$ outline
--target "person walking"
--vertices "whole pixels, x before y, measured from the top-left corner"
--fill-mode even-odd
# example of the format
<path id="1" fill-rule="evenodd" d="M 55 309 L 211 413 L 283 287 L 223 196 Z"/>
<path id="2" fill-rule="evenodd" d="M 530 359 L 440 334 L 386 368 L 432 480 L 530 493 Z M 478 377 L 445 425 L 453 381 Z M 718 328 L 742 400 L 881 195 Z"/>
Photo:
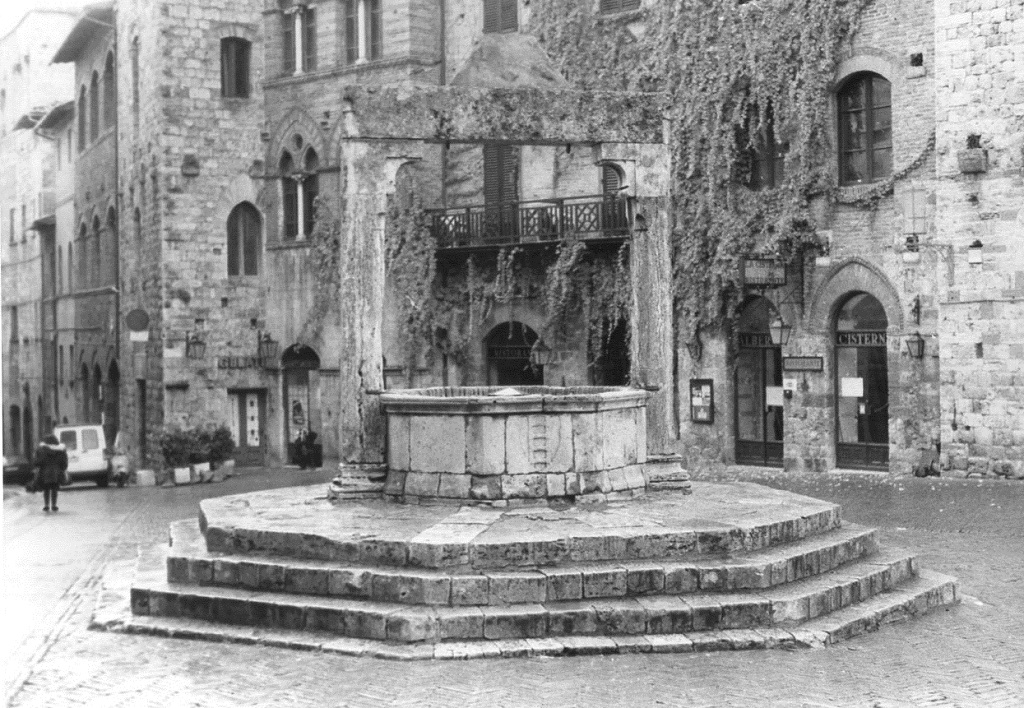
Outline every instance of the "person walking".
<path id="1" fill-rule="evenodd" d="M 41 489 L 44 494 L 44 512 L 58 511 L 57 501 L 59 485 L 63 482 L 68 466 L 68 457 L 66 449 L 52 433 L 43 439 L 37 449 L 33 465 L 37 468 L 34 485 L 36 489 Z"/>

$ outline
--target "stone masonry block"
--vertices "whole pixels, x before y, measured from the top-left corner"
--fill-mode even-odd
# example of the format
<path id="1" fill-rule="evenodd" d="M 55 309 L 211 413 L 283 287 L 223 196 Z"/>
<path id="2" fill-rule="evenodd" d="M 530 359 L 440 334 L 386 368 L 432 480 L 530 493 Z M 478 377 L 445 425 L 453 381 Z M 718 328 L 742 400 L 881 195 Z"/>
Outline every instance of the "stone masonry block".
<path id="1" fill-rule="evenodd" d="M 451 577 L 451 602 L 453 606 L 487 605 L 489 596 L 489 580 L 487 576 L 481 575 L 456 575 Z"/>
<path id="2" fill-rule="evenodd" d="M 236 563 L 218 559 L 213 560 L 213 581 L 215 584 L 233 586 L 238 584 L 238 567 Z"/>
<path id="3" fill-rule="evenodd" d="M 328 591 L 329 570 L 324 568 L 286 567 L 285 572 L 285 592 L 318 595 L 326 595 Z"/>
<path id="4" fill-rule="evenodd" d="M 548 631 L 551 636 L 565 636 L 588 635 L 596 634 L 598 630 L 596 609 L 591 602 L 560 602 L 558 603 L 544 606 L 548 614 Z"/>
<path id="5" fill-rule="evenodd" d="M 411 467 L 410 446 L 410 417 L 396 414 L 387 416 L 388 430 L 388 440 L 387 459 L 389 471 L 409 471 Z"/>
<path id="6" fill-rule="evenodd" d="M 438 492 L 438 496 L 445 498 L 466 499 L 470 498 L 471 476 L 467 474 L 441 474 Z"/>
<path id="7" fill-rule="evenodd" d="M 583 569 L 583 598 L 601 598 L 625 596 L 627 587 L 627 571 L 623 568 L 607 568 L 600 567 Z"/>
<path id="8" fill-rule="evenodd" d="M 621 600 L 613 604 L 596 600 L 594 604 L 597 615 L 597 621 L 599 632 L 603 634 L 642 634 L 646 632 L 647 620 L 647 612 L 637 601 L 632 600 Z"/>
<path id="9" fill-rule="evenodd" d="M 387 473 L 384 489 L 384 494 L 391 496 L 400 496 L 404 494 L 405 485 L 407 473 L 404 471 L 389 469 Z"/>
<path id="10" fill-rule="evenodd" d="M 535 473 L 530 453 L 529 444 L 530 427 L 529 422 L 529 416 L 510 416 L 506 421 L 505 466 L 508 475 L 523 475 Z"/>
<path id="11" fill-rule="evenodd" d="M 545 576 L 538 572 L 508 573 L 492 573 L 487 573 L 489 582 L 488 605 L 508 605 L 528 603 L 541 603 L 545 601 L 547 580 Z"/>
<path id="12" fill-rule="evenodd" d="M 437 639 L 439 634 L 439 625 L 436 616 L 429 612 L 414 610 L 403 610 L 388 616 L 386 630 L 388 640 L 402 642 L 419 642 Z"/>
<path id="13" fill-rule="evenodd" d="M 699 583 L 700 569 L 693 566 L 685 565 L 670 565 L 665 567 L 665 592 L 668 594 L 676 594 L 693 593 L 699 589 Z"/>
<path id="14" fill-rule="evenodd" d="M 470 486 L 470 498 L 480 500 L 489 500 L 500 499 L 502 495 L 501 486 L 501 476 L 486 476 L 472 475 Z"/>
<path id="15" fill-rule="evenodd" d="M 466 422 L 467 470 L 476 475 L 497 475 L 505 473 L 505 438 L 506 416 L 469 416 Z"/>
<path id="16" fill-rule="evenodd" d="M 552 602 L 569 601 L 582 599 L 582 573 L 576 570 L 541 567 L 540 572 L 546 577 L 546 602 Z"/>
<path id="17" fill-rule="evenodd" d="M 450 597 L 451 581 L 449 577 L 441 575 L 421 574 L 401 570 L 397 571 L 375 571 L 372 580 L 372 597 L 377 601 L 419 605 L 448 604 Z"/>
<path id="18" fill-rule="evenodd" d="M 483 637 L 484 618 L 482 610 L 476 607 L 467 607 L 449 608 L 444 607 L 435 609 L 438 625 L 438 636 L 441 640 L 462 639 L 479 639 Z"/>
<path id="19" fill-rule="evenodd" d="M 437 497 L 441 474 L 437 473 L 419 473 L 411 472 L 406 476 L 405 494 L 409 495 L 431 497 Z"/>
<path id="20" fill-rule="evenodd" d="M 566 485 L 565 474 L 546 474 L 547 486 L 547 497 L 558 497 L 565 496 L 566 492 Z"/>
<path id="21" fill-rule="evenodd" d="M 429 473 L 443 472 L 461 474 L 466 472 L 466 434 L 464 418 L 460 416 L 416 416 L 410 420 L 410 472 Z"/>
<path id="22" fill-rule="evenodd" d="M 627 595 L 639 595 L 652 594 L 664 592 L 665 584 L 665 572 L 663 567 L 651 564 L 647 566 L 630 567 L 627 572 Z"/>
<path id="23" fill-rule="evenodd" d="M 606 468 L 599 421 L 595 414 L 589 413 L 572 414 L 572 425 L 574 456 L 574 469 L 578 472 L 592 472 Z"/>
<path id="24" fill-rule="evenodd" d="M 652 634 L 668 634 L 689 632 L 692 628 L 692 609 L 679 597 L 662 596 L 660 597 L 638 597 L 638 603 L 647 611 L 647 633 Z"/>
<path id="25" fill-rule="evenodd" d="M 546 476 L 542 474 L 520 474 L 503 476 L 501 480 L 502 490 L 502 497 L 507 498 L 537 498 L 544 497 L 547 491 Z"/>
<path id="26" fill-rule="evenodd" d="M 547 615 L 542 605 L 520 605 L 513 607 L 487 607 L 483 609 L 484 617 L 484 637 L 488 639 L 500 639 L 542 637 L 546 634 L 547 626 Z"/>
<path id="27" fill-rule="evenodd" d="M 367 569 L 355 569 L 344 568 L 340 569 L 330 569 L 328 576 L 328 594 L 335 596 L 357 597 L 366 598 L 370 597 L 372 578 L 372 574 Z"/>

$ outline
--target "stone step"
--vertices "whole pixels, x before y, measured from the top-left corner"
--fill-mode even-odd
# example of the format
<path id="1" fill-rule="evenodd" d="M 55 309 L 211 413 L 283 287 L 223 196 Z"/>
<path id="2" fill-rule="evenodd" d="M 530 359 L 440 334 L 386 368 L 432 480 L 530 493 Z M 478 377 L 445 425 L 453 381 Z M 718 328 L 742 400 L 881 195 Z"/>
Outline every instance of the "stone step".
<path id="1" fill-rule="evenodd" d="M 325 595 L 418 605 L 498 605 L 668 593 L 713 592 L 768 588 L 828 571 L 878 550 L 874 530 L 853 525 L 760 552 L 724 559 L 704 559 L 688 563 L 669 560 L 572 564 L 526 571 L 516 570 L 454 575 L 441 570 L 342 565 L 298 559 L 208 553 L 195 519 L 172 523 L 166 578 L 173 583 L 188 583 L 316 595 Z"/>
<path id="2" fill-rule="evenodd" d="M 399 660 L 488 658 L 656 652 L 654 653 L 778 648 L 791 649 L 823 646 L 875 630 L 886 624 L 903 620 L 958 601 L 954 578 L 923 570 L 919 575 L 895 589 L 795 628 L 768 627 L 680 632 L 661 634 L 623 634 L 534 638 L 480 639 L 431 643 L 397 643 L 373 639 L 347 637 L 321 631 L 231 625 L 199 619 L 136 614 L 99 607 L 90 626 L 94 629 L 148 634 L 170 637 L 234 642 Z M 105 584 L 102 596 L 117 596 Z"/>
<path id="3" fill-rule="evenodd" d="M 140 577 L 131 590 L 131 607 L 134 614 L 166 616 L 290 630 L 326 631 L 346 636 L 397 642 L 430 642 L 473 639 L 517 639 L 556 636 L 631 634 L 662 634 L 721 629 L 750 629 L 755 627 L 793 625 L 868 599 L 876 594 L 896 587 L 912 577 L 915 568 L 912 556 L 897 552 L 885 552 L 858 560 L 818 576 L 761 591 L 608 598 L 476 607 L 418 606 L 396 603 L 165 582 L 157 574 L 158 567 L 140 568 Z"/>
<path id="4" fill-rule="evenodd" d="M 217 553 L 271 555 L 362 565 L 482 571 L 612 561 L 663 559 L 687 560 L 762 550 L 833 530 L 841 526 L 839 505 L 749 484 L 735 483 L 724 485 L 693 484 L 692 495 L 655 491 L 631 503 L 497 509 L 468 506 L 412 506 L 371 500 L 333 504 L 311 489 L 290 488 L 203 500 L 200 504 L 200 523 L 209 550 Z"/>

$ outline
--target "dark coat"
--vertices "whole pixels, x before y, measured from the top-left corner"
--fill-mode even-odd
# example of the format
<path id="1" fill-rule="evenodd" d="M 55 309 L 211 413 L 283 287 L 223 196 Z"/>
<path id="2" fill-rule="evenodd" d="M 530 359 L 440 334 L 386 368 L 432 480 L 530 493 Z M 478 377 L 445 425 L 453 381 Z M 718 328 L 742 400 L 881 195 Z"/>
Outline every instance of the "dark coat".
<path id="1" fill-rule="evenodd" d="M 55 446 L 42 442 L 37 449 L 33 465 L 38 469 L 35 479 L 37 486 L 60 485 L 64 471 L 68 468 L 68 457 L 65 446 L 61 444 Z"/>

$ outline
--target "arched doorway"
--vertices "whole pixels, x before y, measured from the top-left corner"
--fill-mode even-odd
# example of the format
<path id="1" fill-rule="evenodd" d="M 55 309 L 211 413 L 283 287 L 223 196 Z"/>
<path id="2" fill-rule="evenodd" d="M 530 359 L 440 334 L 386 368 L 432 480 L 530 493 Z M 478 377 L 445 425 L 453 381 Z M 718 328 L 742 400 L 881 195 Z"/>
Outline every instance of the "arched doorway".
<path id="1" fill-rule="evenodd" d="M 841 468 L 887 469 L 889 449 L 888 425 L 889 419 L 887 337 L 888 318 L 880 302 L 870 294 L 859 292 L 848 297 L 837 310 L 834 325 L 835 367 L 836 465 Z"/>
<path id="2" fill-rule="evenodd" d="M 284 419 L 284 431 L 285 439 L 288 443 L 289 462 L 298 462 L 297 451 L 295 443 L 301 430 L 317 434 L 317 441 L 320 435 L 319 396 L 319 378 L 320 358 L 312 348 L 302 344 L 294 344 L 284 351 L 281 358 L 283 398 L 286 404 Z M 319 456 L 314 453 L 313 466 L 320 466 Z M 322 443 L 316 441 L 314 450 L 322 450 Z"/>
<path id="3" fill-rule="evenodd" d="M 602 328 L 601 338 L 597 345 L 598 352 L 592 358 L 592 384 L 600 386 L 625 386 L 629 383 L 630 368 L 628 326 L 626 320 L 621 320 L 617 323 L 605 322 Z"/>
<path id="4" fill-rule="evenodd" d="M 543 366 L 532 364 L 530 360 L 531 347 L 539 338 L 534 330 L 521 322 L 511 321 L 495 326 L 484 339 L 487 367 L 487 385 L 510 386 L 543 385 Z"/>
<path id="5" fill-rule="evenodd" d="M 776 315 L 775 309 L 767 299 L 759 297 L 749 301 L 743 308 L 737 323 L 737 347 L 734 391 L 735 401 L 735 451 L 737 463 L 781 467 L 783 463 L 783 409 L 781 347 L 773 344 L 769 331 L 769 325 Z"/>

